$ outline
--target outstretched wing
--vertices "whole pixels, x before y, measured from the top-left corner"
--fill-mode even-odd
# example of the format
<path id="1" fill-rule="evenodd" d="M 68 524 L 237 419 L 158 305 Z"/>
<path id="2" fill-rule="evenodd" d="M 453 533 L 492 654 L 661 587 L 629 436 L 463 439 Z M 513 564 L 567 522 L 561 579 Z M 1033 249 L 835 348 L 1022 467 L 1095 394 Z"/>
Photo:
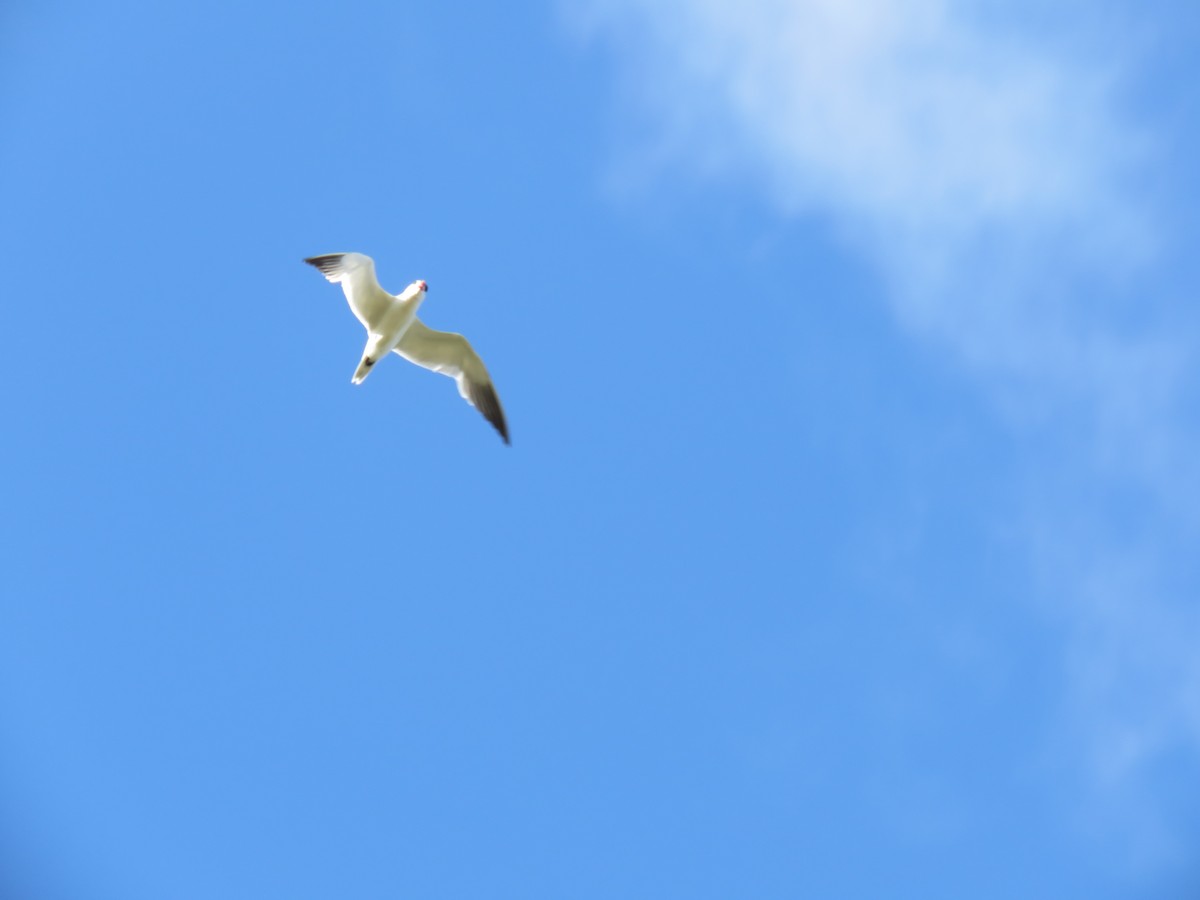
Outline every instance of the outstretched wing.
<path id="1" fill-rule="evenodd" d="M 396 353 L 413 363 L 433 371 L 455 378 L 461 396 L 477 409 L 498 431 L 506 444 L 510 443 L 504 414 L 490 377 L 481 359 L 462 335 L 430 329 L 418 320 L 414 320 L 394 349 Z"/>
<path id="2" fill-rule="evenodd" d="M 341 284 L 350 307 L 356 317 L 369 331 L 373 330 L 395 299 L 380 286 L 376 278 L 373 260 L 367 255 L 356 253 L 339 253 L 310 257 L 303 261 L 320 270 L 330 282 Z"/>

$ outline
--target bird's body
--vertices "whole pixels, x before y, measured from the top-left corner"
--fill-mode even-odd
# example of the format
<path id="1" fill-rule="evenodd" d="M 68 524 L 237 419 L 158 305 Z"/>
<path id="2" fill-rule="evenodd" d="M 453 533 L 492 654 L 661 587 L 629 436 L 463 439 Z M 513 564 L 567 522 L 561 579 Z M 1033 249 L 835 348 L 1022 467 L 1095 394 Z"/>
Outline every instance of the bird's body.
<path id="1" fill-rule="evenodd" d="M 351 382 L 360 384 L 379 360 L 392 351 L 416 364 L 455 379 L 461 396 L 478 409 L 496 429 L 507 444 L 509 440 L 505 417 L 489 375 L 480 358 L 462 335 L 429 329 L 417 317 L 417 312 L 426 297 L 427 285 L 423 280 L 414 282 L 398 295 L 389 294 L 377 282 L 372 258 L 359 253 L 340 253 L 311 257 L 303 261 L 320 270 L 330 282 L 340 283 L 353 313 L 366 328 L 368 335 L 362 358 Z"/>

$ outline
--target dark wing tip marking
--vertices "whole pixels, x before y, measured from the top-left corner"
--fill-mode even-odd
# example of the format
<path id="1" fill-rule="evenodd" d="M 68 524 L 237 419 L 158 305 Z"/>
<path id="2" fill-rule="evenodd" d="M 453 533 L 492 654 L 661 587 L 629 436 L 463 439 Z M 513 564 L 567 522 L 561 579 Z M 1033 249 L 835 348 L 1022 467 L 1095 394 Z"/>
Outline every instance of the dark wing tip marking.
<path id="1" fill-rule="evenodd" d="M 489 383 L 483 384 L 471 384 L 469 392 L 471 402 L 481 413 L 485 418 L 499 433 L 506 445 L 511 445 L 506 422 L 504 414 L 493 386 Z"/>
<path id="2" fill-rule="evenodd" d="M 323 255 L 306 258 L 302 261 L 317 268 L 324 273 L 328 274 L 340 267 L 344 254 L 338 254 Z"/>

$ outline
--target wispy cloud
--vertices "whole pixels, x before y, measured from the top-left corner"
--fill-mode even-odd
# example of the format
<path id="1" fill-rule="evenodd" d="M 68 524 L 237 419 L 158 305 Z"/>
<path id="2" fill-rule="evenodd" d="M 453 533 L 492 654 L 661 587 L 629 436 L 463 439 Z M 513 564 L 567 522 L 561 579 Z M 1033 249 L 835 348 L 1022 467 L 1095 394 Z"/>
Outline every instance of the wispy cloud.
<path id="1" fill-rule="evenodd" d="M 616 30 L 638 65 L 638 83 L 675 111 L 671 125 L 687 131 L 662 137 L 699 146 L 708 159 L 761 165 L 781 203 L 793 209 L 829 205 L 871 227 L 948 242 L 1006 221 L 1050 223 L 1085 220 L 1111 201 L 1112 172 L 1135 147 L 1108 119 L 1105 74 L 1036 54 L 973 28 L 941 0 L 864 0 L 851 4 L 831 0 L 649 3 L 602 0 L 589 6 L 592 23 Z"/>
<path id="2" fill-rule="evenodd" d="M 1038 4 L 992 5 L 970 0 L 579 0 L 570 7 L 579 30 L 616 46 L 630 105 L 646 113 L 648 125 L 626 168 L 640 173 L 749 180 L 782 214 L 823 217 L 886 276 L 892 308 L 906 326 L 966 363 L 1016 416 L 1055 416 L 1061 407 L 1087 407 L 1099 463 L 1123 465 L 1148 480 L 1178 486 L 1180 385 L 1190 378 L 1191 347 L 1176 327 L 1154 322 L 1155 303 L 1138 283 L 1161 252 L 1161 236 L 1144 189 L 1159 149 L 1156 137 L 1121 108 L 1136 58 L 1115 59 L 1109 39 L 1104 56 L 1043 10 L 1035 28 L 997 19 L 998 12 L 1041 10 Z M 1053 6 L 1078 13 L 1071 0 Z"/>
<path id="3" fill-rule="evenodd" d="M 783 212 L 826 215 L 893 277 L 899 312 L 916 327 L 957 333 L 951 337 L 978 360 L 1013 365 L 1012 354 L 996 341 L 980 342 L 964 331 L 979 323 L 991 334 L 1011 316 L 1013 281 L 1038 295 L 1035 302 L 1045 307 L 1062 285 L 1033 280 L 1051 267 L 1086 269 L 1100 259 L 1111 273 L 1153 253 L 1153 236 L 1144 215 L 1123 187 L 1132 165 L 1148 151 L 1147 141 L 1114 114 L 1114 70 L 1030 44 L 1030 35 L 983 27 L 961 13 L 972 5 L 941 0 L 752 0 L 744 3 L 725 0 L 586 0 L 576 8 L 583 27 L 619 45 L 629 81 L 657 122 L 641 159 L 671 166 L 690 165 L 695 174 L 750 175 Z M 964 268 L 986 276 L 973 278 L 971 297 L 958 294 Z M 1002 301 L 979 287 L 1001 279 Z"/>
<path id="4" fill-rule="evenodd" d="M 1148 531 L 1196 533 L 1197 442 L 1182 412 L 1193 344 L 1180 330 L 1155 319 L 1155 304 L 1134 290 L 1137 282 L 1161 263 L 1162 241 L 1155 212 L 1135 189 L 1160 149 L 1151 130 L 1136 123 L 1122 104 L 1134 59 L 1102 55 L 1037 4 L 997 5 L 968 0 L 579 0 L 571 6 L 574 24 L 616 51 L 628 95 L 650 122 L 634 154 L 643 174 L 748 180 L 783 214 L 823 217 L 883 273 L 896 316 L 931 346 L 958 358 L 1026 430 L 1067 418 L 1085 437 L 1056 442 L 1083 453 L 1072 476 L 1075 494 L 1053 483 L 1063 459 L 1030 474 L 1030 482 L 1078 511 L 1115 482 L 1142 494 Z M 1200 668 L 1190 663 L 1200 632 L 1175 575 L 1189 555 L 1179 548 L 1128 546 L 1120 536 L 1072 528 L 1075 515 L 1035 499 L 1029 544 L 1074 647 L 1068 664 L 1075 699 L 1091 724 L 1097 784 L 1125 783 L 1169 747 L 1200 748 Z M 1013 10 L 1041 17 L 1035 29 L 1014 20 Z M 1065 14 L 1082 9 L 1066 0 L 1052 7 Z"/>

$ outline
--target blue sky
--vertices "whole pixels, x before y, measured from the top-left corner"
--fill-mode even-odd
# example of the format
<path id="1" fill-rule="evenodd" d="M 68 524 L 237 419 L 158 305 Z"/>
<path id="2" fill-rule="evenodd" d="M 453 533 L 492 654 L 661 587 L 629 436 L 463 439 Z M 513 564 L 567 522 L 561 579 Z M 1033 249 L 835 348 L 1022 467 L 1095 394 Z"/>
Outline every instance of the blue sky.
<path id="1" fill-rule="evenodd" d="M 10 278 L 1 314 L 4 439 L 0 448 L 0 889 L 19 898 L 398 897 L 1185 897 L 1200 889 L 1200 655 L 1196 284 L 1199 13 L 1188 3 L 773 2 L 601 0 L 517 5 L 86 3 L 8 3 L 0 17 L 0 227 Z M 510 449 L 445 381 L 390 357 L 361 388 L 349 385 L 364 337 L 341 296 L 300 258 L 341 249 L 371 253 L 385 288 L 428 280 L 427 323 L 467 334 L 487 362 L 510 419 Z"/>

